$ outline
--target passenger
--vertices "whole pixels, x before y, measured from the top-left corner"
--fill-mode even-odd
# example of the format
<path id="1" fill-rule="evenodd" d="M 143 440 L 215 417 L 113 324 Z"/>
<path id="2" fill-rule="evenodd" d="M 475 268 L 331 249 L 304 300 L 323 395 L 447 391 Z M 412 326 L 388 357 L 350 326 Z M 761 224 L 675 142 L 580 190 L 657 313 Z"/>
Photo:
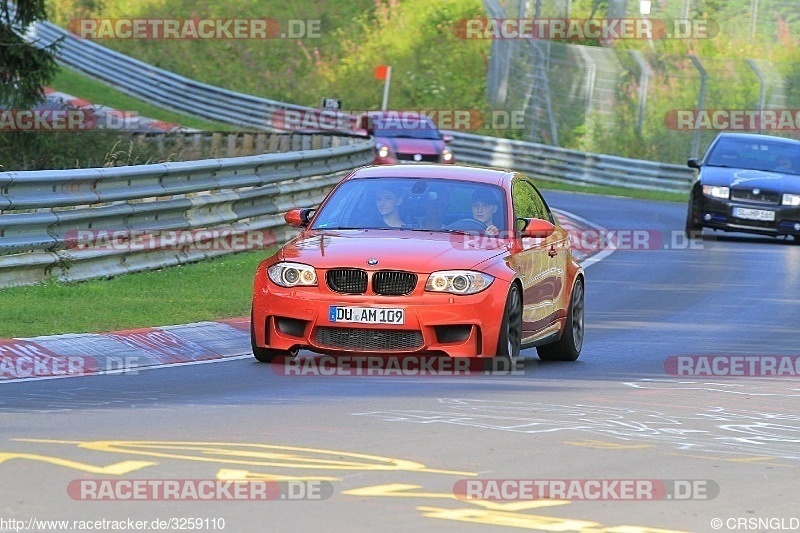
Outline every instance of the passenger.
<path id="1" fill-rule="evenodd" d="M 404 199 L 399 191 L 390 187 L 384 187 L 379 189 L 376 198 L 376 205 L 378 213 L 383 226 L 378 227 L 385 227 L 398 228 L 406 225 L 401 218 L 399 212 L 399 207 Z"/>
<path id="2" fill-rule="evenodd" d="M 777 160 L 777 165 L 775 170 L 779 172 L 785 172 L 794 173 L 794 168 L 791 159 L 787 156 L 780 156 Z"/>

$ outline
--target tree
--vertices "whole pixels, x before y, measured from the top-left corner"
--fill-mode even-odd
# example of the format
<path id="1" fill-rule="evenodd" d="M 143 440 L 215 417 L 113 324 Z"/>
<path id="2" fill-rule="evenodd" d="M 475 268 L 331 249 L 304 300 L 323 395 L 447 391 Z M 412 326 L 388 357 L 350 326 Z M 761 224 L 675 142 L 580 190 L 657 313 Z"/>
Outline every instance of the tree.
<path id="1" fill-rule="evenodd" d="M 16 5 L 9 0 L 0 0 L 0 104 L 7 108 L 18 109 L 29 108 L 44 100 L 44 88 L 56 74 L 58 67 L 55 57 L 58 42 L 45 45 L 39 42 L 28 42 L 24 35 L 26 28 L 33 22 L 46 19 L 45 0 L 17 0 Z"/>

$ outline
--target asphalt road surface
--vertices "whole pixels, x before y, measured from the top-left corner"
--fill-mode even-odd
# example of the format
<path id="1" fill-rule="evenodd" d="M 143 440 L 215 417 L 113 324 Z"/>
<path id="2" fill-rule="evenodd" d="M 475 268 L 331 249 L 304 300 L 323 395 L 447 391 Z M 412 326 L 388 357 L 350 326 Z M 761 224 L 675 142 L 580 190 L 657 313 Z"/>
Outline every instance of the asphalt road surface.
<path id="1" fill-rule="evenodd" d="M 782 365 L 800 352 L 800 246 L 767 239 L 731 236 L 688 243 L 681 238 L 685 205 L 550 192 L 549 203 L 618 233 L 610 239 L 637 236 L 640 249 L 620 249 L 587 268 L 586 340 L 580 360 L 574 363 L 540 363 L 529 349 L 524 366 L 506 375 L 411 377 L 287 376 L 249 357 L 215 363 L 142 371 L 132 375 L 108 375 L 0 385 L 0 531 L 27 530 L 31 519 L 70 521 L 61 531 L 109 530 L 122 524 L 71 521 L 141 520 L 148 530 L 255 531 L 486 531 L 526 529 L 541 531 L 764 531 L 800 529 L 799 478 L 800 452 L 800 383 L 785 366 L 782 377 L 722 376 L 735 358 L 763 373 L 768 356 Z M 158 501 L 142 500 L 93 501 L 89 498 L 124 496 L 118 483 L 112 491 L 107 480 L 134 480 L 151 488 L 159 480 L 215 480 L 269 480 L 271 500 Z M 570 490 L 569 499 L 491 499 L 530 486 L 534 479 L 551 491 Z M 713 375 L 701 374 L 700 361 L 718 365 Z M 170 520 L 172 528 L 153 527 L 153 520 Z M 468 486 L 473 499 L 454 496 Z M 488 480 L 522 480 L 502 484 Z"/>

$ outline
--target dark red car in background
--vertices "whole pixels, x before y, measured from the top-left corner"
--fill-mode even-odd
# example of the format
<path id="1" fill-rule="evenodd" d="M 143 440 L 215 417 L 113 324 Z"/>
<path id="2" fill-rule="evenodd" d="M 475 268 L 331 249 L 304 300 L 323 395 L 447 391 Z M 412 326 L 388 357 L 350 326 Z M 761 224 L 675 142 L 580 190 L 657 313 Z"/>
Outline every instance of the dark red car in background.
<path id="1" fill-rule="evenodd" d="M 376 156 L 373 165 L 426 163 L 454 164 L 456 159 L 446 143 L 453 138 L 440 133 L 436 125 L 430 118 L 418 112 L 408 111 L 373 111 L 360 116 L 357 121 L 357 127 L 366 134 L 374 137 L 376 141 Z"/>

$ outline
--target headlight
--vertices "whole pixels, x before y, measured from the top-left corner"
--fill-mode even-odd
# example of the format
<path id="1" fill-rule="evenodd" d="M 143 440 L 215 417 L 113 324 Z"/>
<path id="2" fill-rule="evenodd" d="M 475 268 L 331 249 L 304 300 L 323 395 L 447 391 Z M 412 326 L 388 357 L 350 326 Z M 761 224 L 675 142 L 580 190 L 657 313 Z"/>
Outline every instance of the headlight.
<path id="1" fill-rule="evenodd" d="M 282 262 L 273 265 L 268 268 L 268 275 L 271 281 L 276 284 L 283 287 L 306 286 L 313 286 L 317 285 L 317 277 L 314 268 L 308 265 L 298 263 Z"/>
<path id="2" fill-rule="evenodd" d="M 730 195 L 730 191 L 729 187 L 707 185 L 703 185 L 703 194 L 707 196 L 724 199 L 728 199 Z"/>
<path id="3" fill-rule="evenodd" d="M 782 194 L 782 205 L 793 206 L 800 206 L 800 194 Z"/>
<path id="4" fill-rule="evenodd" d="M 472 294 L 477 293 L 487 288 L 493 282 L 494 278 L 490 275 L 478 272 L 464 270 L 434 271 L 427 280 L 425 290 L 432 292 L 445 292 L 455 294 Z"/>
<path id="5" fill-rule="evenodd" d="M 445 161 L 450 161 L 453 159 L 453 155 L 451 151 L 447 148 L 442 149 L 442 160 Z"/>
<path id="6" fill-rule="evenodd" d="M 376 147 L 378 151 L 378 155 L 383 158 L 385 158 L 389 156 L 389 148 L 387 145 L 379 144 Z"/>

